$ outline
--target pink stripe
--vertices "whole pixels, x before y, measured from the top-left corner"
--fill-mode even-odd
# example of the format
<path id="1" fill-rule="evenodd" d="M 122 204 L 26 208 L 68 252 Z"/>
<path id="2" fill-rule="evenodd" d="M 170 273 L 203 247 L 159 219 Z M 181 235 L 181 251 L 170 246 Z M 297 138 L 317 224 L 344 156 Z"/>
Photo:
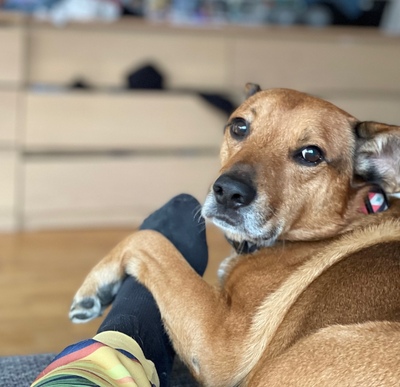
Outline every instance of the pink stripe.
<path id="1" fill-rule="evenodd" d="M 134 382 L 136 381 L 130 376 L 126 376 L 126 377 L 121 378 L 115 381 L 119 384 L 124 384 Z"/>
<path id="2" fill-rule="evenodd" d="M 98 342 L 90 345 L 77 351 L 62 357 L 58 359 L 52 363 L 45 369 L 40 373 L 36 380 L 42 377 L 57 368 L 88 356 L 94 352 L 98 349 L 105 345 L 99 342 Z"/>

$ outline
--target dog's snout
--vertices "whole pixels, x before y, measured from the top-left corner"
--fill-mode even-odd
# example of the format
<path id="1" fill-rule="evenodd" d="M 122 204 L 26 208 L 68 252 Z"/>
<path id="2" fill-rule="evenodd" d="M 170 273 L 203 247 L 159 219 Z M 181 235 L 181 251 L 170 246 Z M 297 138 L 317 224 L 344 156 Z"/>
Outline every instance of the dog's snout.
<path id="1" fill-rule="evenodd" d="M 228 208 L 237 208 L 248 205 L 252 202 L 256 195 L 256 191 L 252 185 L 248 182 L 239 179 L 226 174 L 219 177 L 215 182 L 213 186 L 213 190 L 215 195 L 216 200 L 219 204 L 223 205 Z"/>

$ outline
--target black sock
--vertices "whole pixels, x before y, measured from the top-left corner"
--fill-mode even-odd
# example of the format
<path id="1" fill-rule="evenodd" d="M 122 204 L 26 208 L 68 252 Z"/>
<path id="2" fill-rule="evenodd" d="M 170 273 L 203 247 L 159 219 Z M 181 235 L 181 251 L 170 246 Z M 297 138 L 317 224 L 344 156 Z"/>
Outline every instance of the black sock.
<path id="1" fill-rule="evenodd" d="M 164 330 L 159 310 L 153 297 L 149 291 L 132 277 L 128 276 L 124 281 L 113 303 L 110 311 L 98 329 L 98 333 L 106 331 L 116 331 L 121 332 L 135 339 L 142 349 L 146 358 L 152 361 L 155 365 L 160 381 L 160 386 L 169 386 L 169 380 L 174 358 L 174 351 L 167 335 Z"/>
<path id="2" fill-rule="evenodd" d="M 175 197 L 159 209 L 146 218 L 140 227 L 141 231 L 147 229 L 158 231 L 171 241 L 197 273 L 202 276 L 207 266 L 208 260 L 208 249 L 206 240 L 205 225 L 205 221 L 199 214 L 201 207 L 198 201 L 193 197 L 187 194 L 182 194 Z"/>
<path id="3" fill-rule="evenodd" d="M 113 303 L 110 311 L 98 330 L 98 333 L 105 331 L 117 331 L 127 334 L 136 340 L 141 347 L 147 359 L 152 360 L 156 367 L 160 380 L 160 387 L 168 386 L 174 357 L 174 351 L 162 323 L 160 313 L 153 297 L 149 291 L 132 277 L 126 277 Z M 178 195 L 158 210 L 145 219 L 140 229 L 149 229 L 158 231 L 168 238 L 182 254 L 197 273 L 202 275 L 207 265 L 208 253 L 206 240 L 204 220 L 195 213 L 201 208 L 199 202 L 189 195 Z"/>

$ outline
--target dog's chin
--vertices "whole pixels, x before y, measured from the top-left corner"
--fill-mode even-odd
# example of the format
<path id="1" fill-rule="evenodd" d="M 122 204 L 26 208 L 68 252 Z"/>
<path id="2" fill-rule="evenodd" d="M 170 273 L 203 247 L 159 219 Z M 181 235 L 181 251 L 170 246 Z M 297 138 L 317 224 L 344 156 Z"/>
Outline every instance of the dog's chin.
<path id="1" fill-rule="evenodd" d="M 269 224 L 269 223 L 257 226 L 247 227 L 246 226 L 245 222 L 241 222 L 237 223 L 232 219 L 228 217 L 215 215 L 216 216 L 208 216 L 207 219 L 222 230 L 227 238 L 232 241 L 240 243 L 245 242 L 249 242 L 259 247 L 266 247 L 271 246 L 275 243 L 279 236 L 281 231 L 281 227 L 275 227 Z"/>
<path id="2" fill-rule="evenodd" d="M 266 206 L 255 203 L 245 207 L 234 209 L 230 208 L 226 208 L 217 204 L 214 197 L 211 193 L 207 198 L 202 208 L 202 216 L 222 230 L 229 240 L 240 243 L 245 242 L 249 242 L 259 247 L 270 246 L 274 244 L 281 233 L 283 228 L 273 217 L 273 212 L 267 213 L 265 211 Z M 263 208 L 264 212 L 260 213 L 259 208 Z"/>

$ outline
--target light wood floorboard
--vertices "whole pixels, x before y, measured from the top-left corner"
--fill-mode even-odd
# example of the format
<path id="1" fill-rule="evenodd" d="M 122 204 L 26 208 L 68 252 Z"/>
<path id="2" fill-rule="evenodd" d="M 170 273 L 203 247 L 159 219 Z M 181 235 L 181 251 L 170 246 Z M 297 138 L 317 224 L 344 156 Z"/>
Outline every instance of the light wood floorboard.
<path id="1" fill-rule="evenodd" d="M 113 229 L 109 230 L 86 230 L 33 232 L 17 234 L 0 234 L 0 356 L 9 355 L 58 352 L 66 346 L 79 340 L 92 337 L 102 320 L 98 319 L 87 324 L 74 325 L 68 319 L 68 311 L 72 297 L 90 268 L 114 246 L 134 230 L 124 229 Z M 207 231 L 210 254 L 209 264 L 205 276 L 206 280 L 212 283 L 216 283 L 216 272 L 219 262 L 229 254 L 229 247 L 220 232 L 212 226 Z"/>

